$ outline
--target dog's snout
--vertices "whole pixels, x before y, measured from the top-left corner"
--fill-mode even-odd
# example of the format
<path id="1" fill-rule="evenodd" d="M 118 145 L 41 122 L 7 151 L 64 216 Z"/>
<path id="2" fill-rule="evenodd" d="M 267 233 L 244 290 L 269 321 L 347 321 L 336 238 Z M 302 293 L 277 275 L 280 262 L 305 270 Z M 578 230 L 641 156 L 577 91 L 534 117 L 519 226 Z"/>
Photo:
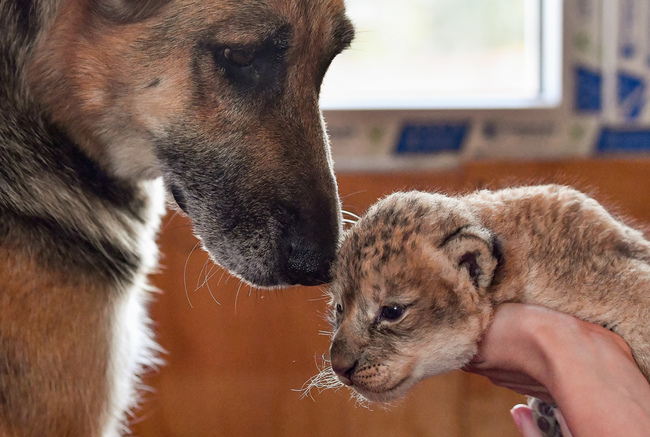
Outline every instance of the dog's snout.
<path id="1" fill-rule="evenodd" d="M 309 286 L 327 284 L 330 280 L 330 270 L 333 260 L 334 254 L 330 247 L 319 247 L 314 243 L 303 238 L 299 238 L 286 242 L 290 246 L 289 255 L 286 265 L 286 274 L 289 283 Z"/>
<path id="2" fill-rule="evenodd" d="M 177 184 L 172 184 L 170 187 L 170 191 L 175 201 L 178 206 L 183 212 L 187 213 L 187 200 L 186 196 L 181 187 Z"/>
<path id="3" fill-rule="evenodd" d="M 337 207 L 336 198 L 316 197 L 312 192 L 312 198 L 317 201 L 305 202 L 297 208 L 290 206 L 286 206 L 284 237 L 281 244 L 284 261 L 283 266 L 285 282 L 291 285 L 302 285 L 309 286 L 322 285 L 330 282 L 330 270 L 337 252 L 341 229 L 340 224 L 340 213 Z"/>

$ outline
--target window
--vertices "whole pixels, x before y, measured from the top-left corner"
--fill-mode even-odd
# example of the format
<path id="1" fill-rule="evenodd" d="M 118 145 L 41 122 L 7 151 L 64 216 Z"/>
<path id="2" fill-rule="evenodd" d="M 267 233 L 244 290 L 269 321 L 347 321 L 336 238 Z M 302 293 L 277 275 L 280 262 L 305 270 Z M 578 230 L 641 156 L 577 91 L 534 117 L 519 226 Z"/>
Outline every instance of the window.
<path id="1" fill-rule="evenodd" d="M 351 48 L 336 59 L 326 76 L 321 99 L 322 109 L 401 109 L 530 107 L 555 105 L 560 101 L 561 77 L 561 0 L 346 0 L 348 14 L 355 24 L 357 36 Z"/>

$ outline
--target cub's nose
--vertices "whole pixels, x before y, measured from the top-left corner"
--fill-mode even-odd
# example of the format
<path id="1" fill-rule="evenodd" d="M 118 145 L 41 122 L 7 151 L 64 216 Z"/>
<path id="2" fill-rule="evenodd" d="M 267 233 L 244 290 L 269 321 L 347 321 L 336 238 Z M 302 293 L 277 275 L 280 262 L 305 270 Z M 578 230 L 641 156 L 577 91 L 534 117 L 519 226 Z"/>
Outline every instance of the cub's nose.
<path id="1" fill-rule="evenodd" d="M 341 382 L 348 386 L 353 385 L 352 380 L 352 376 L 358 364 L 358 360 L 356 358 L 342 352 L 343 347 L 343 343 L 339 341 L 334 341 L 330 350 L 330 357 L 332 369 L 336 374 Z"/>
<path id="2" fill-rule="evenodd" d="M 353 362 L 345 360 L 335 360 L 332 357 L 332 368 L 342 383 L 348 386 L 352 386 L 353 384 L 351 379 L 355 369 L 358 363 L 358 361 Z"/>

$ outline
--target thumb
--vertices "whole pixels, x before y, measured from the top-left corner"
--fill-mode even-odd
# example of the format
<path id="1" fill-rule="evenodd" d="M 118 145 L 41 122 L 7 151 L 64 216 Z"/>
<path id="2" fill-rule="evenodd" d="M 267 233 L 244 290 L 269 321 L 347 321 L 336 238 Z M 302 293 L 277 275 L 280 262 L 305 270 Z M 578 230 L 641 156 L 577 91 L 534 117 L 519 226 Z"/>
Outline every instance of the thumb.
<path id="1" fill-rule="evenodd" d="M 535 423 L 532 415 L 532 411 L 530 407 L 526 405 L 515 405 L 510 412 L 513 419 L 522 437 L 543 437 L 543 435 Z"/>

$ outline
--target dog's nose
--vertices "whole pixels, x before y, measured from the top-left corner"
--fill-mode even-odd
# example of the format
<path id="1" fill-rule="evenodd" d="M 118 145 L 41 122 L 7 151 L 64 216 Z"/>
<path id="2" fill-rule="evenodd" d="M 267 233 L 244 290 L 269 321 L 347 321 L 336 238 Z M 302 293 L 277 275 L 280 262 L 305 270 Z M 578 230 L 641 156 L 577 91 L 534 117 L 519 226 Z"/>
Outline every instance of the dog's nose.
<path id="1" fill-rule="evenodd" d="M 319 247 L 303 238 L 299 238 L 289 242 L 290 246 L 290 250 L 285 273 L 290 284 L 298 284 L 307 286 L 322 285 L 330 282 L 330 270 L 334 255 L 333 251 L 328 247 Z"/>
<path id="2" fill-rule="evenodd" d="M 307 286 L 322 285 L 330 282 L 330 271 L 336 255 L 341 232 L 340 223 L 340 213 L 335 203 L 321 196 L 315 198 L 319 201 L 307 203 L 294 210 L 290 207 L 286 207 L 289 219 L 285 229 L 283 242 L 284 248 L 282 254 L 284 258 L 283 269 L 283 276 L 286 282 L 290 285 L 298 284 Z"/>

